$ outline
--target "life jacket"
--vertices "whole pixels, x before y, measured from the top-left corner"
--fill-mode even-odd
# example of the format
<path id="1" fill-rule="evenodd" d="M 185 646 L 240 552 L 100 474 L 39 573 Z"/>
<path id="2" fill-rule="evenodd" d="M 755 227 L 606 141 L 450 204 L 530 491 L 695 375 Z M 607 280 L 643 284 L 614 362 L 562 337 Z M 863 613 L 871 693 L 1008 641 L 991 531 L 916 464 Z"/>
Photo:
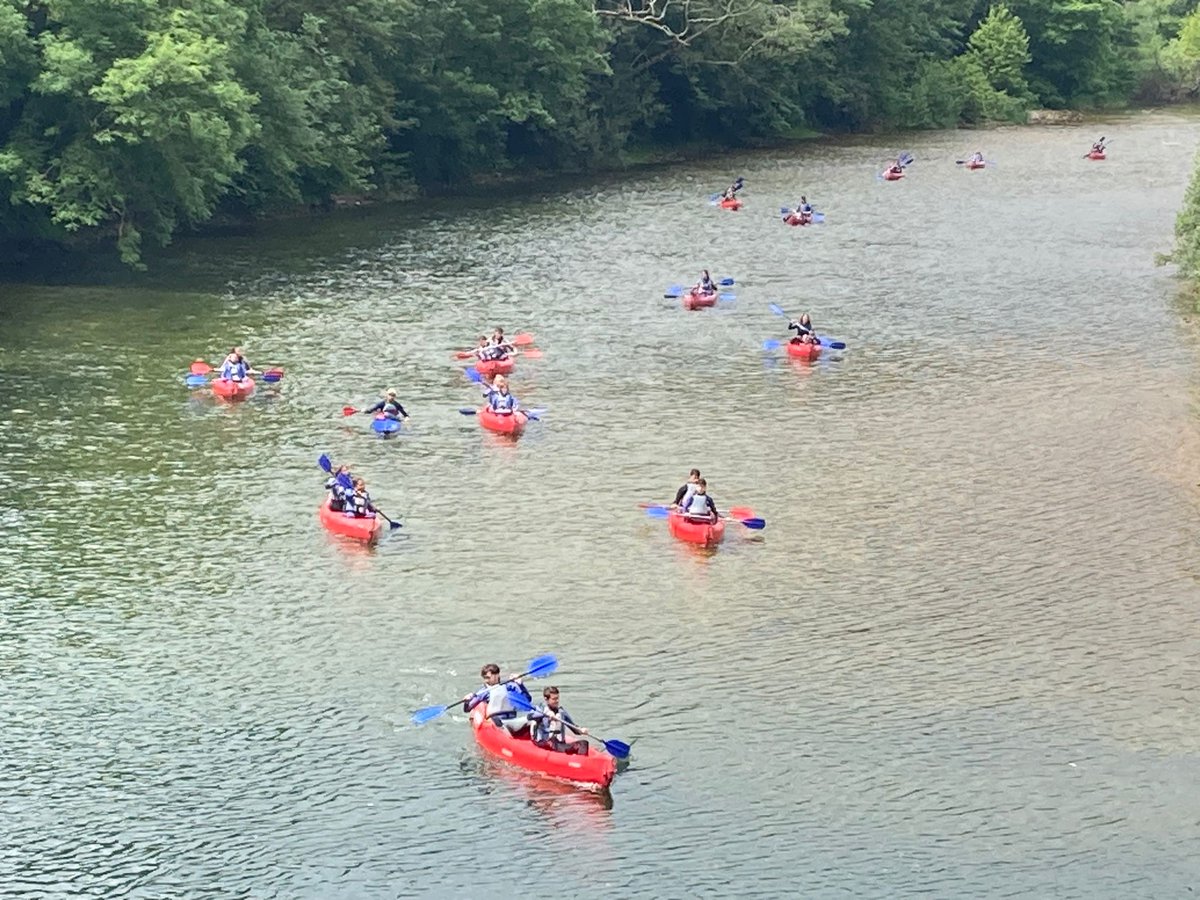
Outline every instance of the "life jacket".
<path id="1" fill-rule="evenodd" d="M 538 711 L 544 714 L 543 717 L 534 721 L 533 740 L 543 743 L 553 740 L 563 741 L 565 737 L 566 726 L 563 722 L 571 722 L 570 717 L 561 705 L 557 711 L 551 710 L 546 702 L 538 706 Z M 559 718 L 550 718 L 555 715 Z"/>
<path id="2" fill-rule="evenodd" d="M 515 411 L 517 407 L 517 402 L 515 397 L 511 394 L 501 394 L 498 390 L 494 390 L 489 394 L 488 399 L 490 409 L 495 412 L 502 413 L 510 413 Z"/>
<path id="3" fill-rule="evenodd" d="M 325 486 L 326 490 L 330 492 L 330 509 L 336 511 L 343 511 L 345 503 L 345 489 L 336 481 L 336 476 L 332 476 L 326 481 Z"/>
<path id="4" fill-rule="evenodd" d="M 386 400 L 381 411 L 386 415 L 398 415 L 400 412 L 400 404 L 394 400 Z"/>
<path id="5" fill-rule="evenodd" d="M 711 278 L 706 278 L 701 280 L 700 285 L 700 291 L 705 294 L 713 294 L 717 288 Z"/>
<path id="6" fill-rule="evenodd" d="M 375 514 L 373 510 L 369 494 L 364 491 L 361 495 L 358 492 L 348 493 L 343 502 L 349 506 L 344 510 L 346 515 L 358 517 L 368 517 L 373 518 Z"/>
<path id="7" fill-rule="evenodd" d="M 245 378 L 246 374 L 246 368 L 243 362 L 232 363 L 226 360 L 222 366 L 221 373 L 222 380 L 230 380 L 239 381 Z"/>
<path id="8" fill-rule="evenodd" d="M 700 517 L 710 517 L 709 502 L 709 498 L 707 494 L 692 493 L 690 497 L 685 498 L 685 502 L 681 506 L 685 515 Z"/>

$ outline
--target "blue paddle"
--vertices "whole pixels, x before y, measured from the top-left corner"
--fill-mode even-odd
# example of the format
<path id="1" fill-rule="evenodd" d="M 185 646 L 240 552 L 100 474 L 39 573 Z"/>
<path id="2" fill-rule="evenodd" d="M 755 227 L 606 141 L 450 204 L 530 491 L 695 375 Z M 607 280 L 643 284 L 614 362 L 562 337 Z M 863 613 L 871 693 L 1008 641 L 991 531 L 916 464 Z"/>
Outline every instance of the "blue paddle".
<path id="1" fill-rule="evenodd" d="M 837 341 L 824 337 L 819 337 L 818 339 L 820 346 L 836 350 L 842 350 L 846 348 L 846 344 L 841 341 Z M 781 317 L 790 318 L 786 312 L 776 304 L 772 303 L 769 306 L 771 312 Z M 774 346 L 768 346 L 769 341 L 764 341 L 764 349 L 776 349 L 780 346 L 779 342 L 774 342 Z"/>
<path id="2" fill-rule="evenodd" d="M 547 654 L 533 659 L 529 664 L 529 670 L 521 675 L 511 677 L 500 683 L 506 684 L 519 678 L 532 677 L 538 678 L 550 675 L 557 669 L 558 661 L 553 655 Z M 419 709 L 412 714 L 410 719 L 414 725 L 422 725 L 431 720 L 440 716 L 453 706 L 457 705 L 463 701 L 459 700 L 448 704 L 423 708 Z"/>
<path id="3" fill-rule="evenodd" d="M 604 745 L 606 751 L 616 759 L 626 759 L 630 755 L 631 749 L 630 745 L 620 740 L 607 740 L 587 734 L 582 735 L 597 741 Z M 536 706 L 522 695 L 513 693 L 511 697 L 514 706 L 525 712 L 538 712 Z M 577 734 L 581 734 L 580 727 L 564 722 L 564 727 L 569 728 Z M 563 721 L 555 716 L 551 717 Z"/>
<path id="4" fill-rule="evenodd" d="M 757 517 L 745 518 L 739 518 L 731 516 L 726 516 L 725 519 L 738 522 L 752 530 L 761 530 L 765 528 L 765 520 Z M 644 508 L 649 517 L 658 518 L 667 518 L 670 512 L 669 508 L 665 506 L 648 506 Z"/>
<path id="5" fill-rule="evenodd" d="M 185 380 L 188 387 L 198 387 L 207 384 L 207 377 L 204 375 L 198 375 L 193 374 L 186 376 Z"/>
<path id="6" fill-rule="evenodd" d="M 690 292 L 691 288 L 679 284 L 675 284 L 668 287 L 664 294 L 664 298 L 677 298 L 686 293 Z M 731 286 L 736 283 L 734 278 L 730 277 L 726 277 L 716 283 L 720 286 Z M 732 294 L 728 296 L 732 299 Z"/>

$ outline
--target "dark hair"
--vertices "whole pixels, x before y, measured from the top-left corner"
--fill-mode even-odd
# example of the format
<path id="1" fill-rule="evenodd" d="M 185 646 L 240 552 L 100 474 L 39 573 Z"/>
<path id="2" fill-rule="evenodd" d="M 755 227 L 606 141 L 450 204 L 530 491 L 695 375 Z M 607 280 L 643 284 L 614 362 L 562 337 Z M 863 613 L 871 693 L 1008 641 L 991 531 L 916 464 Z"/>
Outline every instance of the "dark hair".
<path id="1" fill-rule="evenodd" d="M 551 696 L 555 696 L 559 694 L 559 689 L 555 686 L 551 685 L 544 688 L 543 693 L 543 697 L 548 700 Z"/>
<path id="2" fill-rule="evenodd" d="M 490 674 L 500 675 L 500 667 L 494 663 L 487 663 L 481 669 L 481 677 L 485 677 Z"/>
<path id="3" fill-rule="evenodd" d="M 694 476 L 699 477 L 701 474 L 700 469 L 694 468 L 690 470 L 689 476 Z"/>
<path id="4" fill-rule="evenodd" d="M 706 487 L 706 481 L 704 478 L 700 478 L 697 483 L 699 486 Z"/>

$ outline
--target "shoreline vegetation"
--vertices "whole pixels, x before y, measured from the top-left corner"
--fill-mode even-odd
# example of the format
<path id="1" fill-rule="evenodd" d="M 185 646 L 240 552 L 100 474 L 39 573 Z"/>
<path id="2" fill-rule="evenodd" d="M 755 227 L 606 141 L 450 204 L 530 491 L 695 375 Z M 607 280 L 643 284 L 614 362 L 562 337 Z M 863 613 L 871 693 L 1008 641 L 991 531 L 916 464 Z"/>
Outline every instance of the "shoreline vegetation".
<path id="1" fill-rule="evenodd" d="M 1200 98 L 1200 11 L 1191 0 L 746 0 L 459 0 L 430 5 L 404 0 L 362 0 L 351 7 L 322 0 L 191 0 L 114 8 L 107 0 L 0 0 L 0 267 L 79 249 L 114 251 L 127 266 L 144 267 L 144 250 L 169 243 L 176 234 L 345 206 L 464 192 L 536 178 L 641 168 L 742 148 L 777 146 L 820 135 L 1011 123 L 1075 121 L 1082 113 Z M 1180 248 L 1195 242 L 1195 226 L 1183 224 Z M 1182 271 L 1199 257 L 1176 248 Z"/>

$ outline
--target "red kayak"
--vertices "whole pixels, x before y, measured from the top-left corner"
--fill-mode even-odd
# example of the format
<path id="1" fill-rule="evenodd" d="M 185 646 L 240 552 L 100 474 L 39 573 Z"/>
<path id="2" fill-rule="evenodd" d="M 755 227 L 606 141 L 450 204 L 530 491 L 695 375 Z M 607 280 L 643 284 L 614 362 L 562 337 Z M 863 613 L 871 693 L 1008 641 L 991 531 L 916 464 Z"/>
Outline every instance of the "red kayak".
<path id="1" fill-rule="evenodd" d="M 809 361 L 817 359 L 820 354 L 821 348 L 819 344 L 803 342 L 793 339 L 787 343 L 786 347 L 788 355 L 797 359 Z"/>
<path id="2" fill-rule="evenodd" d="M 377 540 L 384 528 L 384 520 L 380 517 L 358 517 L 346 514 L 340 511 L 330 510 L 328 497 L 319 508 L 318 515 L 323 526 L 330 532 L 370 544 Z"/>
<path id="3" fill-rule="evenodd" d="M 733 199 L 722 199 L 719 204 L 722 209 L 736 211 L 742 208 L 744 202 L 734 197 Z"/>
<path id="4" fill-rule="evenodd" d="M 488 377 L 493 377 L 499 374 L 509 374 L 514 370 L 515 360 L 512 356 L 496 360 L 481 360 L 473 364 L 474 368 L 481 374 Z"/>
<path id="5" fill-rule="evenodd" d="M 476 742 L 483 751 L 517 767 L 552 778 L 606 789 L 613 780 L 616 770 L 616 760 L 602 749 L 593 746 L 586 756 L 552 751 L 539 747 L 526 737 L 515 738 L 505 729 L 492 724 L 486 717 L 486 704 L 479 704 L 469 715 Z"/>
<path id="6" fill-rule="evenodd" d="M 240 381 L 217 379 L 211 382 L 212 390 L 215 396 L 225 399 L 234 400 L 240 400 L 249 397 L 256 387 L 253 378 L 246 377 Z"/>
<path id="7" fill-rule="evenodd" d="M 1087 158 L 1090 160 L 1106 160 L 1106 153 L 1099 151 L 1092 151 L 1087 154 Z"/>
<path id="8" fill-rule="evenodd" d="M 986 162 L 968 162 L 965 167 L 969 170 L 973 170 L 982 169 L 986 167 Z"/>
<path id="9" fill-rule="evenodd" d="M 721 542 L 725 532 L 726 522 L 720 519 L 715 523 L 690 521 L 681 513 L 673 510 L 668 513 L 668 525 L 671 534 L 677 538 L 686 542 L 708 546 L 712 546 Z"/>
<path id="10" fill-rule="evenodd" d="M 522 432 L 528 419 L 525 413 L 520 411 L 509 414 L 497 413 L 488 407 L 484 407 L 479 410 L 477 416 L 482 427 L 493 432 L 516 436 Z"/>
<path id="11" fill-rule="evenodd" d="M 890 169 L 882 173 L 882 179 L 890 181 L 896 181 L 901 179 L 905 176 L 903 172 L 894 172 Z"/>
<path id="12" fill-rule="evenodd" d="M 717 293 L 707 294 L 695 292 L 690 292 L 682 296 L 681 301 L 684 308 L 688 310 L 693 310 L 715 306 L 717 301 Z"/>
<path id="13" fill-rule="evenodd" d="M 784 220 L 788 225 L 795 226 L 806 226 L 812 223 L 812 215 L 801 215 L 793 213 L 785 218 Z"/>

